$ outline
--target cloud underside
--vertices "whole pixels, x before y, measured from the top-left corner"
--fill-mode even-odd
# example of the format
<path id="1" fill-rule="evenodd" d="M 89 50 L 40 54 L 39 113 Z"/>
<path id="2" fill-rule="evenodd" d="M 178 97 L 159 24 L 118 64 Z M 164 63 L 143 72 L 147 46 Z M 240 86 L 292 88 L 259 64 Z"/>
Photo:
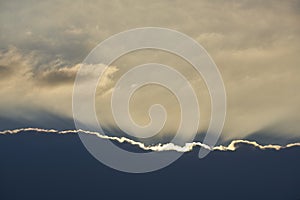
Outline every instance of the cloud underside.
<path id="1" fill-rule="evenodd" d="M 45 133 L 51 133 L 63 135 L 66 134 L 76 134 L 80 133 L 92 135 L 96 136 L 100 139 L 115 141 L 119 143 L 127 143 L 134 146 L 138 147 L 142 150 L 159 152 L 166 151 L 176 151 L 182 153 L 188 152 L 192 151 L 195 147 L 199 147 L 204 148 L 210 151 L 236 151 L 240 146 L 246 145 L 262 150 L 280 150 L 300 146 L 300 142 L 286 144 L 286 145 L 269 144 L 265 145 L 259 144 L 255 141 L 241 140 L 234 140 L 230 142 L 227 146 L 222 145 L 211 147 L 207 145 L 200 142 L 185 143 L 185 145 L 181 146 L 171 143 L 160 144 L 154 145 L 145 145 L 144 143 L 137 141 L 124 137 L 115 137 L 105 135 L 98 132 L 89 131 L 83 130 L 58 130 L 52 129 L 30 128 L 21 128 L 19 129 L 6 130 L 0 131 L 0 135 L 4 135 L 19 134 L 26 132 Z"/>

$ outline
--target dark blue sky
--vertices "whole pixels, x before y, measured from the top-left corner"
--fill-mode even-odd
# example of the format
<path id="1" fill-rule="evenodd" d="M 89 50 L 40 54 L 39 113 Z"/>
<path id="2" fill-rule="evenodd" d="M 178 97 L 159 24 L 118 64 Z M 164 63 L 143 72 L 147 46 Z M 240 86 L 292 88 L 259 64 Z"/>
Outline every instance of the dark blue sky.
<path id="1" fill-rule="evenodd" d="M 0 198 L 5 200 L 16 199 L 99 199 L 105 198 L 116 199 L 155 199 L 159 198 L 176 199 L 250 199 L 295 200 L 300 198 L 299 186 L 300 172 L 299 147 L 279 151 L 269 150 L 259 150 L 249 146 L 245 146 L 234 152 L 213 152 L 200 161 L 197 156 L 198 149 L 184 155 L 177 161 L 171 165 L 159 171 L 143 174 L 130 174 L 116 171 L 103 165 L 91 156 L 83 146 L 78 136 L 74 134 L 62 135 L 34 133 L 22 133 L 15 135 L 0 135 L 0 142 Z"/>

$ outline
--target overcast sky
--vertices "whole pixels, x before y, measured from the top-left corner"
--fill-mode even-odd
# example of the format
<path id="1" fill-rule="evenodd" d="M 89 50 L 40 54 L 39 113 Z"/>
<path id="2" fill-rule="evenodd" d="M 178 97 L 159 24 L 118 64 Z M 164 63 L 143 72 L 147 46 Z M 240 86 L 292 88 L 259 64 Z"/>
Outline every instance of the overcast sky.
<path id="1" fill-rule="evenodd" d="M 258 139 L 264 136 L 280 138 L 300 138 L 300 95 L 299 91 L 300 81 L 300 39 L 300 1 L 260 0 L 179 1 L 23 1 L 0 1 L 0 117 L 20 120 L 29 118 L 33 120 L 39 118 L 33 113 L 40 112 L 50 113 L 62 117 L 72 117 L 72 92 L 74 79 L 80 63 L 97 44 L 112 35 L 132 28 L 154 26 L 174 29 L 188 35 L 200 43 L 206 49 L 218 66 L 224 80 L 228 100 L 227 117 L 222 137 L 226 139 L 243 138 L 255 133 Z M 106 112 L 106 116 L 99 116 L 107 125 L 114 126 L 109 105 L 112 88 L 120 76 L 132 67 L 142 63 L 157 62 L 172 66 L 183 74 L 189 80 L 196 91 L 200 102 L 201 118 L 200 132 L 205 132 L 209 120 L 210 106 L 209 97 L 204 82 L 188 63 L 169 53 L 151 50 L 145 50 L 124 56 L 114 62 L 106 73 L 106 79 L 98 86 L 96 109 Z M 169 117 L 162 134 L 172 134 L 178 126 L 180 110 L 174 96 L 164 88 L 142 88 L 132 99 L 131 108 L 133 118 L 137 123 L 144 124 L 148 122 L 147 110 L 151 104 L 160 102 L 166 106 Z"/>

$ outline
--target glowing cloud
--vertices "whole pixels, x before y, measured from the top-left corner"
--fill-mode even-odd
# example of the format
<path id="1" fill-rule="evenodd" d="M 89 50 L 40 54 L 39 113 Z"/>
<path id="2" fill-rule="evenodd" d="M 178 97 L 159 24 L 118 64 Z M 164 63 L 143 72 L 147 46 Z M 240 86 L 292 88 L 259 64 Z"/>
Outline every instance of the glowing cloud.
<path id="1" fill-rule="evenodd" d="M 107 136 L 97 132 L 88 131 L 84 130 L 63 130 L 63 131 L 52 129 L 28 128 L 19 128 L 21 129 L 6 130 L 0 131 L 0 135 L 16 134 L 24 132 L 50 133 L 61 134 L 83 133 L 86 134 L 94 135 L 100 138 L 119 142 L 120 144 L 125 142 L 134 146 L 136 146 L 143 150 L 158 151 L 156 152 L 167 151 L 175 151 L 185 153 L 183 152 L 188 152 L 192 151 L 194 147 L 203 147 L 211 151 L 236 151 L 241 144 L 246 144 L 262 150 L 272 149 L 273 150 L 279 150 L 294 147 L 300 146 L 300 142 L 298 143 L 292 143 L 285 145 L 278 145 L 274 144 L 262 145 L 254 141 L 242 140 L 234 140 L 227 146 L 220 145 L 220 146 L 211 147 L 205 144 L 198 142 L 187 143 L 183 146 L 176 145 L 172 143 L 160 144 L 155 145 L 151 146 L 151 145 L 148 146 L 141 142 L 135 141 L 131 139 L 124 137 L 117 137 Z"/>

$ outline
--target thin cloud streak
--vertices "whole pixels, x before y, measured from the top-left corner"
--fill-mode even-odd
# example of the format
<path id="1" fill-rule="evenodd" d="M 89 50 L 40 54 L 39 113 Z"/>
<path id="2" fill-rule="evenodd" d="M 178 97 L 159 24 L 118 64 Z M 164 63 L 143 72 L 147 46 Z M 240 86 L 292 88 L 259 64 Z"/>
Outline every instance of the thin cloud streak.
<path id="1" fill-rule="evenodd" d="M 255 141 L 241 140 L 233 140 L 228 146 L 218 145 L 220 146 L 211 147 L 205 144 L 198 142 L 187 143 L 183 146 L 181 146 L 171 143 L 153 145 L 148 146 L 141 142 L 135 141 L 131 139 L 124 137 L 120 137 L 110 136 L 104 135 L 98 132 L 89 131 L 85 130 L 62 130 L 62 131 L 54 129 L 29 128 L 28 128 L 19 128 L 21 129 L 6 130 L 0 131 L 0 135 L 5 135 L 16 134 L 24 132 L 50 133 L 61 134 L 75 134 L 82 133 L 87 134 L 94 135 L 100 138 L 119 142 L 120 144 L 125 142 L 138 147 L 143 150 L 160 152 L 163 151 L 175 151 L 183 153 L 192 151 L 196 147 L 202 147 L 208 150 L 213 151 L 231 151 L 231 152 L 235 151 L 243 144 L 249 145 L 255 148 L 262 150 L 280 150 L 293 147 L 300 147 L 300 142 L 292 143 L 285 145 L 270 144 L 266 145 L 259 144 Z"/>

